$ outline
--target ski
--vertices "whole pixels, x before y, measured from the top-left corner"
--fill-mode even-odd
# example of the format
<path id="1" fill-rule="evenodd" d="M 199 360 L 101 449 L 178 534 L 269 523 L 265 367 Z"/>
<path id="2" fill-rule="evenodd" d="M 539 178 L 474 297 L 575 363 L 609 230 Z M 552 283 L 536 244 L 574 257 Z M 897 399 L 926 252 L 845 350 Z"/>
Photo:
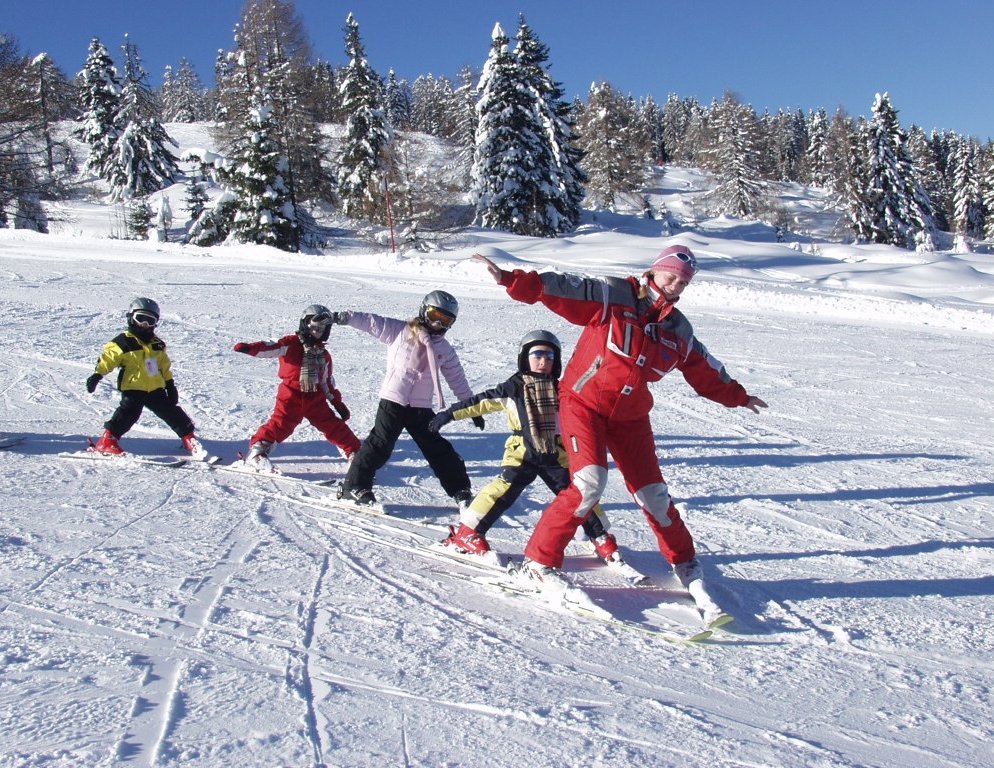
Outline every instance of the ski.
<path id="1" fill-rule="evenodd" d="M 136 465 L 167 467 L 182 467 L 188 463 L 188 459 L 171 457 L 155 457 L 141 456 L 129 453 L 117 454 L 106 454 L 86 450 L 75 452 L 62 452 L 57 454 L 59 458 L 82 460 L 87 460 L 125 466 L 138 466 Z"/>
<path id="2" fill-rule="evenodd" d="M 623 559 L 606 561 L 598 555 L 591 541 L 585 538 L 577 539 L 573 543 L 584 553 L 592 555 L 601 563 L 616 573 L 627 583 L 633 586 L 649 586 L 651 582 L 649 576 L 640 571 Z"/>
<path id="3" fill-rule="evenodd" d="M 258 479 L 266 479 L 294 485 L 303 488 L 327 488 L 332 487 L 338 483 L 338 479 L 330 478 L 319 480 L 314 480 L 287 475 L 275 467 L 268 469 L 259 469 L 246 465 L 244 461 L 240 459 L 230 464 L 224 464 L 219 460 L 206 462 L 212 469 L 241 475 Z"/>
<path id="4" fill-rule="evenodd" d="M 14 447 L 24 442 L 25 438 L 20 436 L 8 436 L 0 438 L 0 450 L 6 450 Z"/>
<path id="5" fill-rule="evenodd" d="M 679 629 L 667 629 L 620 618 L 595 603 L 583 589 L 572 585 L 562 595 L 551 598 L 540 590 L 529 588 L 515 574 L 515 567 L 513 562 L 503 575 L 481 575 L 458 579 L 463 582 L 467 580 L 488 590 L 498 592 L 515 599 L 524 600 L 541 607 L 565 611 L 581 618 L 595 621 L 606 625 L 656 638 L 672 644 L 691 645 L 708 639 L 712 634 L 710 628 L 685 632 Z M 453 574 L 443 574 L 457 579 Z"/>

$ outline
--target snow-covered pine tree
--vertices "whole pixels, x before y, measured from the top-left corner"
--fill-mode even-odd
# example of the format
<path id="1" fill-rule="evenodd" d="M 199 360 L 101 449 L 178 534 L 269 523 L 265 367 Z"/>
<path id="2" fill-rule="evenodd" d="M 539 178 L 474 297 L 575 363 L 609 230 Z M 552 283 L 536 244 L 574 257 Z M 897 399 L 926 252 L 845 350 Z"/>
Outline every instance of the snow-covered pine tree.
<path id="1" fill-rule="evenodd" d="M 716 212 L 744 218 L 757 212 L 766 196 L 767 189 L 758 166 L 761 159 L 758 121 L 752 107 L 742 104 L 733 94 L 727 93 L 722 100 L 713 106 L 710 119 L 715 143 L 707 155 L 707 166 L 717 176 L 717 187 L 707 195 Z"/>
<path id="2" fill-rule="evenodd" d="M 452 95 L 452 84 L 446 77 L 437 78 L 431 74 L 418 76 L 411 87 L 410 129 L 419 132 L 441 137 L 446 136 L 447 113 Z"/>
<path id="3" fill-rule="evenodd" d="M 218 177 L 236 198 L 232 204 L 231 235 L 240 242 L 270 245 L 285 250 L 295 250 L 298 242 L 296 213 L 284 177 L 288 163 L 277 142 L 271 135 L 271 110 L 265 90 L 259 89 L 254 94 L 253 103 L 246 114 L 246 121 L 242 138 L 234 144 L 228 162 L 217 168 Z"/>
<path id="4" fill-rule="evenodd" d="M 208 101 L 207 92 L 193 66 L 185 57 L 180 59 L 178 70 L 174 72 L 172 66 L 167 65 L 163 77 L 163 83 L 159 93 L 163 121 L 189 123 L 213 119 L 207 108 Z"/>
<path id="5" fill-rule="evenodd" d="M 956 233 L 970 239 L 979 239 L 983 237 L 984 214 L 976 159 L 978 149 L 974 142 L 967 138 L 961 138 L 956 147 L 951 158 L 953 174 L 953 226 Z"/>
<path id="6" fill-rule="evenodd" d="M 206 207 L 208 199 L 203 183 L 199 181 L 196 174 L 191 174 L 185 186 L 184 206 L 189 214 L 188 224 L 191 224 L 199 219 Z"/>
<path id="7" fill-rule="evenodd" d="M 386 115 L 390 126 L 395 130 L 408 130 L 411 120 L 411 90 L 406 80 L 398 80 L 393 69 L 389 69 L 385 94 Z"/>
<path id="8" fill-rule="evenodd" d="M 803 166 L 804 170 L 802 177 L 806 182 L 819 187 L 826 187 L 830 185 L 832 168 L 829 152 L 828 135 L 828 122 L 827 113 L 822 107 L 811 113 L 808 122 L 808 134 L 809 140 Z"/>
<path id="9" fill-rule="evenodd" d="M 931 203 L 925 193 L 906 147 L 906 138 L 887 93 L 877 94 L 873 107 L 873 117 L 868 124 L 868 153 L 866 198 L 869 204 L 869 240 L 913 249 L 920 233 L 933 228 Z"/>
<path id="10" fill-rule="evenodd" d="M 912 125 L 907 132 L 906 147 L 913 165 L 917 171 L 922 186 L 931 202 L 935 229 L 948 230 L 952 207 L 949 190 L 933 149 L 933 145 L 920 127 Z"/>
<path id="11" fill-rule="evenodd" d="M 534 108 L 538 116 L 538 124 L 542 129 L 538 136 L 539 155 L 536 165 L 538 187 L 536 191 L 530 235 L 553 236 L 574 230 L 579 222 L 586 175 L 580 166 L 583 155 L 575 136 L 572 108 L 561 85 L 553 79 L 548 69 L 549 49 L 534 33 L 521 15 L 517 32 L 515 52 L 521 85 L 535 96 Z"/>
<path id="12" fill-rule="evenodd" d="M 338 153 L 338 190 L 344 213 L 353 218 L 386 221 L 384 178 L 387 174 L 387 149 L 392 137 L 381 98 L 382 85 L 379 77 L 368 63 L 357 20 L 349 13 L 345 29 L 345 51 L 349 61 L 341 85 L 343 107 L 349 115 Z"/>
<path id="13" fill-rule="evenodd" d="M 120 128 L 117 122 L 122 88 L 116 67 L 107 50 L 97 37 L 90 42 L 88 57 L 78 77 L 82 113 L 79 126 L 74 133 L 89 149 L 85 166 L 86 170 L 103 178 L 114 149 Z"/>
<path id="14" fill-rule="evenodd" d="M 147 81 L 147 74 L 143 68 L 137 47 L 128 40 L 122 47 L 125 54 L 125 76 L 114 122 L 118 128 L 111 155 L 105 163 L 103 176 L 110 185 L 113 199 L 129 198 L 133 196 L 145 196 L 168 185 L 179 173 L 176 157 L 165 147 L 166 143 L 179 146 L 169 137 L 158 118 L 156 101 Z"/>
<path id="15" fill-rule="evenodd" d="M 586 105 L 581 114 L 578 123 L 580 145 L 585 153 L 584 164 L 587 176 L 586 192 L 588 205 L 596 209 L 616 210 L 620 198 L 634 194 L 644 181 L 643 158 L 635 142 L 628 139 L 628 127 L 630 123 L 629 102 L 608 83 L 591 84 Z"/>
<path id="16" fill-rule="evenodd" d="M 475 201 L 477 220 L 484 226 L 507 231 L 524 233 L 527 215 L 518 209 L 519 199 L 528 195 L 529 179 L 534 163 L 534 147 L 540 127 L 536 125 L 531 98 L 525 99 L 518 87 L 517 61 L 511 54 L 509 39 L 498 22 L 493 29 L 491 49 L 482 70 L 477 105 L 477 124 L 473 167 L 471 173 L 472 195 Z"/>
<path id="17" fill-rule="evenodd" d="M 989 141 L 985 146 L 981 154 L 981 170 L 980 183 L 981 197 L 985 215 L 984 236 L 986 240 L 994 240 L 994 143 Z"/>
<path id="18" fill-rule="evenodd" d="M 132 196 L 127 205 L 126 225 L 129 239 L 138 240 L 148 240 L 148 231 L 152 224 L 153 218 L 153 212 L 146 195 L 140 194 Z"/>
<path id="19" fill-rule="evenodd" d="M 471 67 L 465 66 L 458 72 L 459 85 L 451 96 L 449 109 L 452 128 L 447 137 L 456 145 L 456 162 L 463 171 L 465 180 L 469 180 L 473 162 L 475 144 L 476 122 L 477 83 L 480 77 Z"/>

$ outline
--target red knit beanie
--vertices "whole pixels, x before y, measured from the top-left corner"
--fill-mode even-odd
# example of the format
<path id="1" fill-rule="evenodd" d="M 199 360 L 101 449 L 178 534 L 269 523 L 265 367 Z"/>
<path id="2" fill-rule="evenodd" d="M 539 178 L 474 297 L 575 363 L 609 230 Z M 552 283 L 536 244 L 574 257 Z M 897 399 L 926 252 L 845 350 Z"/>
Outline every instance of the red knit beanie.
<path id="1" fill-rule="evenodd" d="M 697 271 L 697 261 L 690 249 L 681 245 L 673 245 L 664 249 L 649 268 L 649 272 L 665 271 L 675 274 L 688 283 L 692 280 Z"/>

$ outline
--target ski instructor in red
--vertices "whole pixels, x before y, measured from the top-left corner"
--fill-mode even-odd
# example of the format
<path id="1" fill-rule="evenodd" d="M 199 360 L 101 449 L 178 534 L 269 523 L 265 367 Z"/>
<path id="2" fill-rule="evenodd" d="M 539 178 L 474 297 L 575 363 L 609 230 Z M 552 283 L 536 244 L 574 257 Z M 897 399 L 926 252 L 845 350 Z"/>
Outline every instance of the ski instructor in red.
<path id="1" fill-rule="evenodd" d="M 504 271 L 482 254 L 473 254 L 513 299 L 529 304 L 541 303 L 568 321 L 584 327 L 561 381 L 561 433 L 569 457 L 571 482 L 545 510 L 525 548 L 525 574 L 546 590 L 559 591 L 567 587 L 560 570 L 568 542 L 606 490 L 609 450 L 631 494 L 642 509 L 664 556 L 696 601 L 706 621 L 721 612 L 705 591 L 693 540 L 670 496 L 655 454 L 655 441 L 649 417 L 653 402 L 648 386 L 676 368 L 698 394 L 728 407 L 745 407 L 756 413 L 767 404 L 744 390 L 694 335 L 691 325 L 675 304 L 696 273 L 697 261 L 688 247 L 675 245 L 665 248 L 641 277 L 591 278 L 573 274 Z"/>

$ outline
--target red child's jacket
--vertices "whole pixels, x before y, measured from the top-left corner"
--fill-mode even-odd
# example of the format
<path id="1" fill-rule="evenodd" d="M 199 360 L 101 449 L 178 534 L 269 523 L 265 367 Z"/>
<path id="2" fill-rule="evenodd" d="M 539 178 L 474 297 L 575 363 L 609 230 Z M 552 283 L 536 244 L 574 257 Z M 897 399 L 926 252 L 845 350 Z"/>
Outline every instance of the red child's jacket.
<path id="1" fill-rule="evenodd" d="M 684 315 L 671 304 L 657 311 L 648 299 L 639 299 L 637 278 L 587 278 L 572 274 L 502 271 L 500 282 L 512 298 L 529 304 L 540 302 L 569 322 L 585 326 L 562 378 L 560 392 L 573 394 L 591 410 L 620 421 L 645 418 L 654 403 L 647 384 L 660 379 L 675 367 L 698 394 L 728 407 L 744 406 L 750 399 L 745 389 L 728 375 L 723 366 L 694 335 L 691 324 Z"/>
<path id="2" fill-rule="evenodd" d="M 333 374 L 333 362 L 330 354 L 320 342 L 315 342 L 314 349 L 320 350 L 319 365 L 311 383 L 314 389 L 309 386 L 302 386 L 301 377 L 302 367 L 305 360 L 305 348 L 297 334 L 289 334 L 275 341 L 259 341 L 250 343 L 248 353 L 253 356 L 263 358 L 279 357 L 279 365 L 277 374 L 285 386 L 296 392 L 319 392 L 332 402 L 341 402 L 340 392 L 336 389 Z"/>

